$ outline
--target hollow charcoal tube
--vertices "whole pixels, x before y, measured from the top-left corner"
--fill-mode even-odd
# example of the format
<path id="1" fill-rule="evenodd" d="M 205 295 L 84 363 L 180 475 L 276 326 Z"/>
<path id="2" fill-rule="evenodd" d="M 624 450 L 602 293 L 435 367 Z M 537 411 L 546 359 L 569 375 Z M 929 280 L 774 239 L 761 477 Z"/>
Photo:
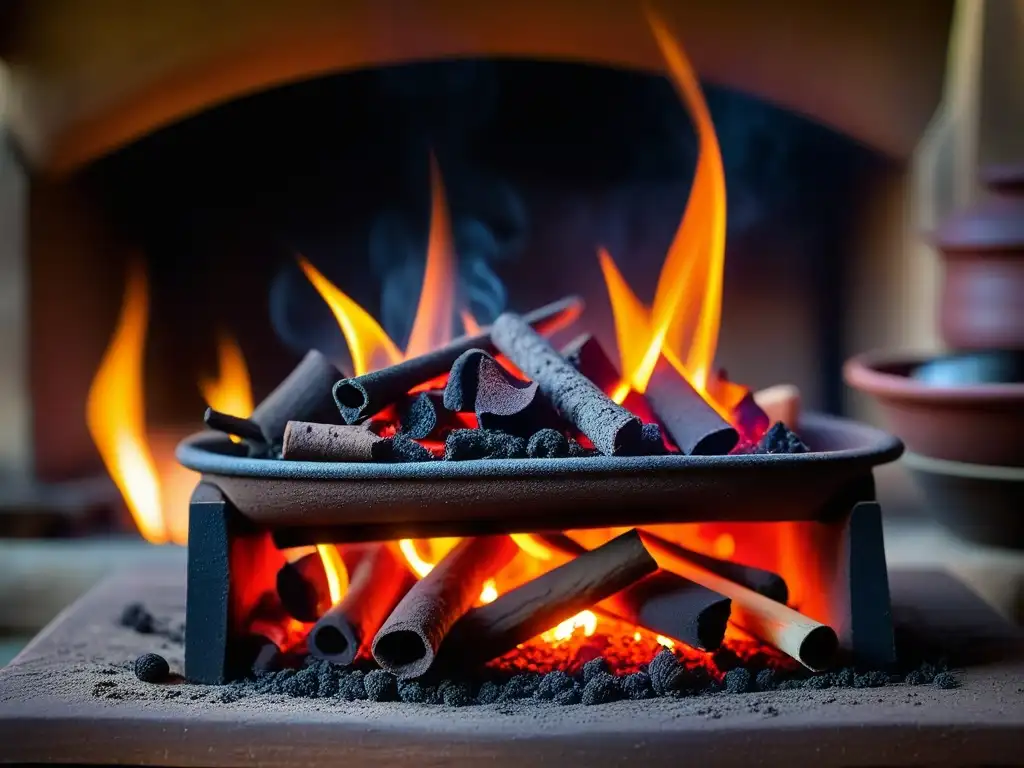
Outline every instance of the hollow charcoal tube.
<path id="1" fill-rule="evenodd" d="M 342 377 L 338 369 L 316 350 L 311 350 L 288 376 L 255 408 L 250 420 L 258 425 L 270 443 L 281 443 L 288 420 L 320 423 L 338 423 L 339 417 L 332 396 L 332 386 Z"/>

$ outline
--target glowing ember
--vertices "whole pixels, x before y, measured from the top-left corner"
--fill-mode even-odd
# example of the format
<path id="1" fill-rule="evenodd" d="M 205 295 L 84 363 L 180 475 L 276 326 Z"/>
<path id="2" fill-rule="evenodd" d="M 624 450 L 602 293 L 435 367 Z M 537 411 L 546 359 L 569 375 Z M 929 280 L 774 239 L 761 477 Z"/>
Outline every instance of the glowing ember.
<path id="1" fill-rule="evenodd" d="M 479 597 L 479 602 L 485 604 L 493 602 L 498 596 L 498 592 L 495 580 L 493 579 L 489 579 L 484 583 L 483 588 Z"/>
<path id="2" fill-rule="evenodd" d="M 331 604 L 335 605 L 343 599 L 348 589 L 348 575 L 346 567 L 336 547 L 332 545 L 319 544 L 316 548 L 323 564 L 329 590 Z"/>
<path id="3" fill-rule="evenodd" d="M 589 610 L 585 610 L 562 622 L 551 630 L 541 634 L 541 638 L 545 641 L 551 643 L 558 643 L 566 641 L 573 637 L 577 630 L 581 630 L 584 637 L 590 637 L 595 633 L 598 621 L 596 615 Z"/>
<path id="4" fill-rule="evenodd" d="M 108 471 L 123 496 L 140 532 L 147 541 L 161 543 L 169 541 L 162 509 L 158 474 L 145 437 L 145 411 L 143 389 L 143 365 L 148 312 L 147 278 L 141 266 L 135 264 L 129 272 L 124 302 L 115 332 L 89 390 L 86 409 L 87 427 Z"/>

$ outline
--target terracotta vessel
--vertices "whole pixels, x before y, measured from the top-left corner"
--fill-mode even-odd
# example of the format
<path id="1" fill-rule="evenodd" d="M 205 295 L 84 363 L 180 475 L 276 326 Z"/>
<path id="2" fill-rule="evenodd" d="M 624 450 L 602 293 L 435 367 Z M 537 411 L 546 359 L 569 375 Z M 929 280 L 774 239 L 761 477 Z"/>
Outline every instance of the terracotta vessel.
<path id="1" fill-rule="evenodd" d="M 976 205 L 948 219 L 935 233 L 934 240 L 944 259 L 945 273 L 940 306 L 940 331 L 945 342 L 954 349 L 1024 349 L 1024 163 L 989 168 L 982 175 L 989 194 Z"/>

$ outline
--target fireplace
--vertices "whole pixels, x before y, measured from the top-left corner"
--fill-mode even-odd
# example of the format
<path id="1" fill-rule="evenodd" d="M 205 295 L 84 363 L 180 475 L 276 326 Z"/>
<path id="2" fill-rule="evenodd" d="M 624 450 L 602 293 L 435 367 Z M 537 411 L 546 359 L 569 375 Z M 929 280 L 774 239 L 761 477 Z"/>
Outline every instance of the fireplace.
<path id="1" fill-rule="evenodd" d="M 900 456 L 900 441 L 861 423 L 814 412 L 844 410 L 838 370 L 849 345 L 872 329 L 847 327 L 865 304 L 845 286 L 879 270 L 878 255 L 863 263 L 858 236 L 878 190 L 892 190 L 937 98 L 950 9 L 925 3 L 824 12 L 796 4 L 658 8 L 625 3 L 579 13 L 573 3 L 527 5 L 486 17 L 458 1 L 392 15 L 372 6 L 260 8 L 238 23 L 242 44 L 220 39 L 221 11 L 167 10 L 132 21 L 132 44 L 172 27 L 190 42 L 130 72 L 135 53 L 76 37 L 67 57 L 47 58 L 64 25 L 26 2 L 4 12 L 16 33 L 3 39 L 18 156 L 15 202 L 28 204 L 29 308 L 25 431 L 11 455 L 38 496 L 54 484 L 109 474 L 122 502 L 80 493 L 82 533 L 138 529 L 149 541 L 188 543 L 187 568 L 118 579 L 89 597 L 15 664 L 0 729 L 45 726 L 46 716 L 12 711 L 35 664 L 70 682 L 46 698 L 62 725 L 89 730 L 105 717 L 129 727 L 120 699 L 144 702 L 142 718 L 223 747 L 207 728 L 252 707 L 280 707 L 289 726 L 258 747 L 295 746 L 311 706 L 342 705 L 355 732 L 377 717 L 409 744 L 436 720 L 417 720 L 417 705 L 482 706 L 481 736 L 505 759 L 507 740 L 488 718 L 534 706 L 564 705 L 555 740 L 538 733 L 537 751 L 581 743 L 585 705 L 628 706 L 638 725 L 616 725 L 611 732 L 642 741 L 697 699 L 756 692 L 783 706 L 827 689 L 873 692 L 912 726 L 909 686 L 958 687 L 939 637 L 900 635 L 906 624 L 947 627 L 923 583 L 887 571 L 874 469 Z M 974 716 L 929 692 L 927 711 L 938 735 L 957 731 Z M 1007 692 L 1020 657 L 1005 655 L 993 672 L 964 679 Z M 1020 714 L 1012 705 L 1003 724 L 973 731 L 996 756 Z M 103 30 L 104 8 L 68 5 L 82 30 Z M 36 739 L 13 759 L 43 761 L 52 754 Z M 85 655 L 67 645 L 85 622 L 94 641 Z M 193 709 L 184 700 L 224 703 L 227 713 Z M 189 761 L 189 748 L 165 751 L 162 761 Z M 850 723 L 881 728 L 871 714 Z M 579 35 L 553 34 L 569 21 Z"/>

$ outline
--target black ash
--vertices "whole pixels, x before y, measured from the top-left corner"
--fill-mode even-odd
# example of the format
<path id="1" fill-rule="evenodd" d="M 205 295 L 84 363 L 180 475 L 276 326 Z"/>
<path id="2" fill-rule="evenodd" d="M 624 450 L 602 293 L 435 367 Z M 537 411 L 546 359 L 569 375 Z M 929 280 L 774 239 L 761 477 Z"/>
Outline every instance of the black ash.
<path id="1" fill-rule="evenodd" d="M 510 459 L 527 458 L 527 442 L 522 438 L 495 430 L 479 429 L 455 429 L 448 435 L 445 445 L 445 461 L 460 461 L 478 459 Z"/>

